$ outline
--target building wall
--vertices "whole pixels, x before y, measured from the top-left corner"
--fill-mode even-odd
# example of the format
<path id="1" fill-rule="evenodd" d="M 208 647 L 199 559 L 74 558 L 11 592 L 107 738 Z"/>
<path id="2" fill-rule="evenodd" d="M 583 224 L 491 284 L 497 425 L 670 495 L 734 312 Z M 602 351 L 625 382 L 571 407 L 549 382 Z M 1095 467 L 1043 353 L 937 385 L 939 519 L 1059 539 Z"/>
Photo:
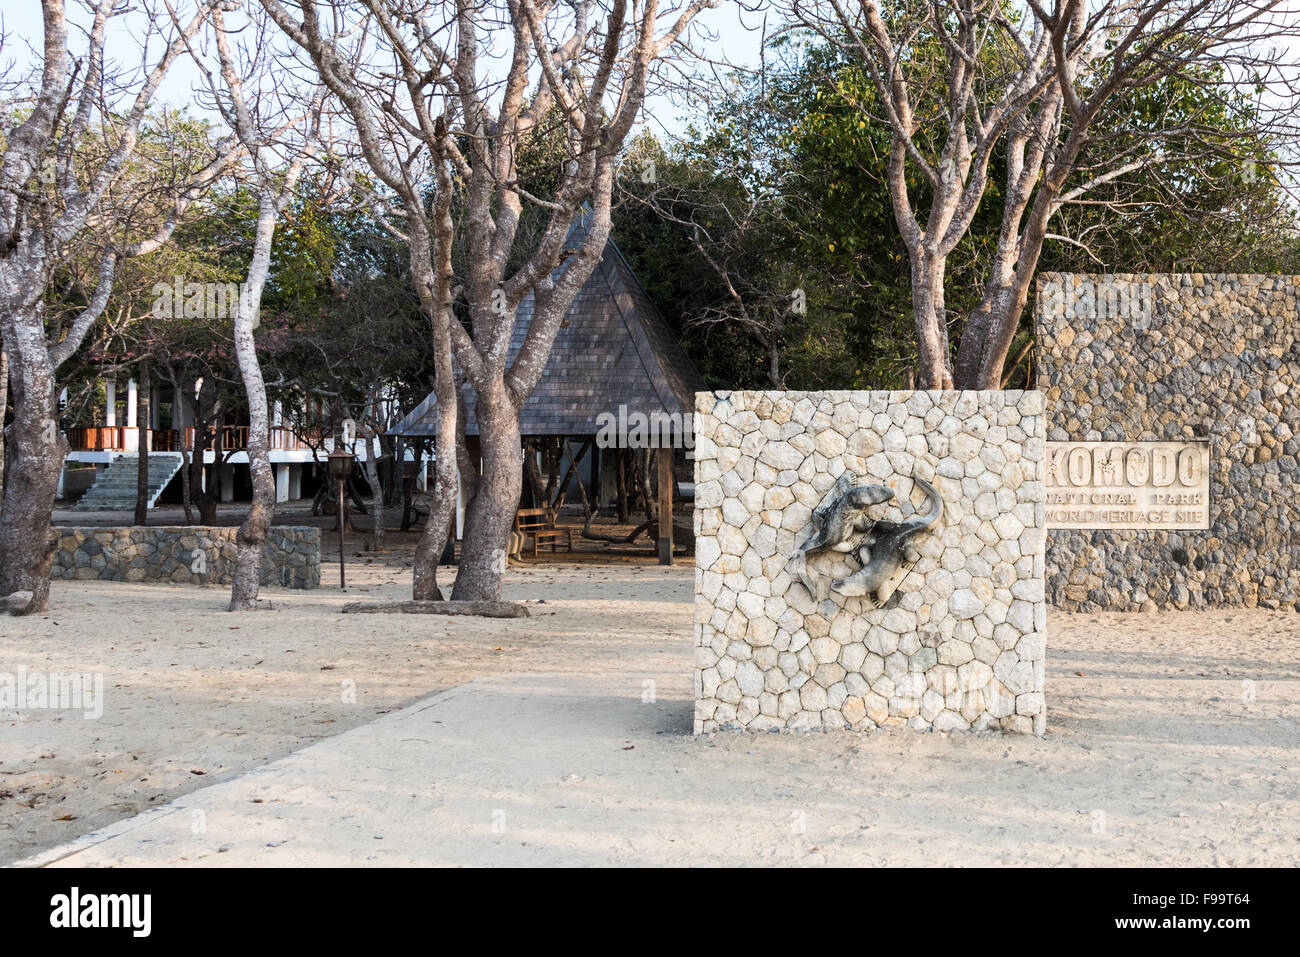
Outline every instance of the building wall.
<path id="1" fill-rule="evenodd" d="M 1126 275 L 1104 276 L 1046 274 L 1039 279 L 1036 310 L 1039 384 L 1045 397 L 1048 441 L 1210 441 L 1210 529 L 1201 531 L 1131 530 L 1050 531 L 1047 552 L 1047 594 L 1052 606 L 1073 610 L 1124 610 L 1232 606 L 1289 607 L 1300 601 L 1300 323 L 1300 277 L 1236 275 Z"/>
<path id="2" fill-rule="evenodd" d="M 58 542 L 51 574 L 52 579 L 166 582 L 192 584 L 230 584 L 235 566 L 237 527 L 130 527 L 57 527 Z M 320 529 L 312 526 L 296 527 L 272 527 L 263 546 L 261 584 L 311 590 L 320 584 Z"/>
<path id="3" fill-rule="evenodd" d="M 696 606 L 695 731 L 846 727 L 858 730 L 901 724 L 941 730 L 998 728 L 1039 734 L 1044 730 L 1043 678 L 1045 649 L 1043 440 L 1042 397 L 1038 392 L 914 392 L 699 392 L 695 424 Z M 819 604 L 788 567 L 808 533 L 811 514 L 846 468 L 866 483 L 890 485 L 896 500 L 872 508 L 871 518 L 898 521 L 928 507 L 922 489 L 913 489 L 913 474 L 933 483 L 944 501 L 940 526 L 915 540 L 920 559 L 900 586 L 898 606 L 870 610 L 861 599 L 835 593 Z M 842 575 L 857 568 L 842 557 L 824 556 L 809 560 L 813 571 Z"/>

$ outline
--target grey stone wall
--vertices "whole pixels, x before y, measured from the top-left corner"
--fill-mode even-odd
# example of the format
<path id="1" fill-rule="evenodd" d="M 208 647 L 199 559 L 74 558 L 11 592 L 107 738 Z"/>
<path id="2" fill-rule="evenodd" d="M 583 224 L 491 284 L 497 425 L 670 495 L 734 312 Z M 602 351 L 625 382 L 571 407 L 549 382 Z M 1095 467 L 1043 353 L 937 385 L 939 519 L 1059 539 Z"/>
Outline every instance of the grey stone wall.
<path id="1" fill-rule="evenodd" d="M 192 526 L 170 527 L 130 527 L 56 527 L 59 538 L 51 574 L 53 579 L 206 584 L 230 584 L 235 566 L 237 528 Z M 263 548 L 261 584 L 312 590 L 320 585 L 320 528 L 279 526 L 271 528 Z"/>
<path id="2" fill-rule="evenodd" d="M 726 392 L 697 394 L 695 425 L 696 639 L 695 732 L 901 726 L 935 730 L 990 729 L 1042 733 L 1046 608 L 1043 595 L 1044 460 L 1042 398 L 1038 392 Z M 791 572 L 790 560 L 807 535 L 812 512 L 846 469 L 864 483 L 889 485 L 896 498 L 871 509 L 870 518 L 897 522 L 929 509 L 924 491 L 914 487 L 913 476 L 931 482 L 944 502 L 940 526 L 914 540 L 919 559 L 884 608 L 835 591 L 820 603 Z M 810 570 L 838 577 L 857 569 L 847 556 L 824 554 L 809 560 Z"/>
<path id="3" fill-rule="evenodd" d="M 1300 277 L 1241 275 L 1043 275 L 1039 280 L 1036 311 L 1039 383 L 1045 398 L 1049 441 L 1210 441 L 1210 529 L 1201 531 L 1133 530 L 1049 531 L 1046 565 L 1048 599 L 1053 606 L 1073 610 L 1141 610 L 1217 606 L 1295 607 L 1300 594 L 1300 343 Z"/>

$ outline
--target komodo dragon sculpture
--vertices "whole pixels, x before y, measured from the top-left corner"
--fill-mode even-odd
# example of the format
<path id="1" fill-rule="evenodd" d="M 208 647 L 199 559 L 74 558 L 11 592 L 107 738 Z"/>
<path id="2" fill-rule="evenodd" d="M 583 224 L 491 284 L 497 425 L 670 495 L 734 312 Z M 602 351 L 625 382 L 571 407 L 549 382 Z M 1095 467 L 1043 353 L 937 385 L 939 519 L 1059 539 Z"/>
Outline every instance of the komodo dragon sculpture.
<path id="1" fill-rule="evenodd" d="M 894 498 L 892 490 L 882 485 L 855 485 L 852 475 L 844 473 L 812 515 L 810 522 L 811 533 L 792 559 L 792 571 L 818 602 L 824 600 L 831 589 L 847 596 L 866 596 L 878 607 L 888 601 L 900 582 L 899 573 L 907 559 L 908 546 L 912 539 L 936 526 L 942 514 L 942 501 L 936 489 L 923 479 L 914 478 L 914 483 L 925 492 L 929 500 L 928 511 L 924 515 L 899 523 L 871 520 L 867 514 L 870 507 Z M 863 566 L 857 573 L 830 581 L 823 577 L 814 578 L 809 572 L 806 562 L 810 556 L 825 552 L 855 555 Z"/>
<path id="2" fill-rule="evenodd" d="M 917 536 L 932 529 L 942 516 L 943 502 L 936 489 L 923 479 L 913 478 L 914 483 L 924 491 L 930 501 L 927 513 L 900 523 L 876 521 L 870 531 L 870 540 L 858 547 L 858 555 L 864 566 L 854 574 L 831 582 L 831 588 L 845 596 L 868 596 L 878 608 L 885 604 L 902 581 L 897 577 L 904 563 L 909 543 Z"/>
<path id="3" fill-rule="evenodd" d="M 795 575 L 819 602 L 827 597 L 827 582 L 825 578 L 813 579 L 807 569 L 808 556 L 827 551 L 845 554 L 853 552 L 866 541 L 875 522 L 868 517 L 867 510 L 872 506 L 893 499 L 894 492 L 884 485 L 855 485 L 853 476 L 846 471 L 839 478 L 828 494 L 812 513 L 810 521 L 811 533 L 793 557 L 791 564 Z"/>

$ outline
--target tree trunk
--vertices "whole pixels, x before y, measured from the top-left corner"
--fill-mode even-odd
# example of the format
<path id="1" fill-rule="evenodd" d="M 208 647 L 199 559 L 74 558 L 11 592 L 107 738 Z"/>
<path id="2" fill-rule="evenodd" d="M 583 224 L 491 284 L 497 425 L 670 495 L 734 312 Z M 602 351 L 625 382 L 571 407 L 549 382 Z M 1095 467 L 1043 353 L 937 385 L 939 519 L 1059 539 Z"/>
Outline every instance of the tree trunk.
<path id="1" fill-rule="evenodd" d="M 189 465 L 189 499 L 198 513 L 198 524 L 204 524 L 203 495 L 206 483 L 205 474 L 206 440 L 205 429 L 199 422 L 197 400 L 194 407 L 193 445 Z"/>
<path id="2" fill-rule="evenodd" d="M 151 377 L 148 362 L 142 362 L 139 369 L 139 381 L 137 387 L 137 402 L 138 450 L 137 491 L 135 507 L 134 524 L 141 527 L 147 524 L 149 473 L 149 456 Z"/>
<path id="3" fill-rule="evenodd" d="M 198 522 L 200 526 L 215 526 L 218 496 L 217 489 L 217 470 L 221 464 L 221 451 L 217 444 L 213 442 L 214 462 L 210 468 L 206 462 L 206 448 L 208 431 L 207 427 L 195 426 L 195 447 L 191 465 L 191 493 L 198 512 Z"/>
<path id="4" fill-rule="evenodd" d="M 217 505 L 219 500 L 218 483 L 218 471 L 223 462 L 223 458 L 218 429 L 203 425 L 195 425 L 194 457 L 192 463 L 191 492 L 198 510 L 200 526 L 216 526 Z M 206 454 L 209 434 L 213 436 L 212 447 L 214 460 L 210 468 L 206 462 Z M 195 420 L 200 423 L 199 406 L 196 400 L 195 409 Z M 212 421 L 220 421 L 214 408 Z"/>
<path id="5" fill-rule="evenodd" d="M 436 581 L 437 568 L 451 531 L 457 495 L 458 477 L 454 438 L 443 441 L 441 436 L 454 436 L 455 423 L 454 388 L 451 392 L 453 405 L 449 411 L 439 397 L 439 439 L 435 451 L 435 479 L 432 506 L 416 549 L 413 565 L 413 601 L 441 600 L 442 596 Z"/>
<path id="6" fill-rule="evenodd" d="M 412 442 L 411 449 L 417 473 L 408 481 L 403 473 L 401 494 L 402 516 L 400 530 L 404 532 L 409 530 L 413 522 L 414 514 L 412 508 L 413 498 L 419 473 L 423 468 L 423 458 L 424 442 Z M 405 470 L 405 461 L 403 457 L 402 462 Z"/>
<path id="7" fill-rule="evenodd" d="M 478 457 L 470 453 L 467 436 L 467 403 L 465 399 L 467 389 L 462 382 L 458 394 L 459 400 L 457 408 L 456 443 L 457 466 L 460 485 L 460 500 L 462 508 L 468 508 L 477 494 L 480 482 Z"/>
<path id="8" fill-rule="evenodd" d="M 1014 272 L 996 290 L 979 370 L 979 388 L 999 388 L 1007 356 L 1029 296 L 1029 292 L 1046 237 L 1050 220 L 1055 211 L 1061 190 L 1078 153 L 1076 137 L 1072 135 L 1064 150 L 1065 155 L 1056 162 L 1044 177 L 1029 210 L 1028 221 L 1018 244 Z"/>
<path id="9" fill-rule="evenodd" d="M 656 508 L 651 488 L 650 479 L 651 455 L 648 449 L 641 451 L 637 465 L 637 477 L 641 495 L 643 499 L 647 520 L 652 523 L 656 520 Z"/>
<path id="10" fill-rule="evenodd" d="M 386 478 L 384 485 L 386 498 L 385 505 L 390 508 L 397 508 L 401 503 L 401 493 L 402 475 L 405 457 L 405 450 L 404 443 L 399 437 L 389 436 L 382 436 L 380 440 L 386 455 L 388 464 L 385 472 Z"/>
<path id="11" fill-rule="evenodd" d="M 261 409 L 261 425 L 258 424 L 258 413 L 250 410 L 248 453 L 253 490 L 249 511 L 237 534 L 236 568 L 233 577 L 229 611 L 254 610 L 256 606 L 261 575 L 262 551 L 273 518 L 275 505 L 275 483 L 272 466 L 269 459 L 265 395 L 263 386 Z M 262 384 L 258 370 L 258 385 Z M 213 508 L 215 522 L 215 502 Z"/>
<path id="12" fill-rule="evenodd" d="M 9 387 L 8 374 L 8 354 L 0 344 L 0 492 L 3 492 L 5 472 L 5 419 L 7 412 Z"/>
<path id="13" fill-rule="evenodd" d="M 248 329 L 246 346 L 242 344 L 243 336 L 236 334 L 236 348 L 249 400 L 250 423 L 247 450 L 253 489 L 249 511 L 237 534 L 236 568 L 233 577 L 229 611 L 254 610 L 256 606 L 261 574 L 262 550 L 273 518 L 275 506 L 275 480 L 269 456 L 269 430 L 265 389 L 258 361 L 252 345 L 252 330 Z M 212 508 L 214 522 L 216 509 L 214 500 Z"/>
<path id="14" fill-rule="evenodd" d="M 181 443 L 182 467 L 181 471 L 183 508 L 185 525 L 194 525 L 191 488 L 192 482 L 192 453 L 184 447 L 183 430 L 181 430 L 182 434 Z"/>
<path id="15" fill-rule="evenodd" d="M 998 389 L 1003 387 L 1003 374 L 1008 352 L 1028 300 L 1029 285 L 1032 280 L 1032 269 L 1023 275 L 1018 274 L 1009 285 L 1000 289 L 990 313 L 988 333 L 984 346 L 979 369 L 978 378 L 972 387 L 980 389 Z M 1033 259 L 1036 266 L 1036 254 Z"/>
<path id="16" fill-rule="evenodd" d="M 547 507 L 556 495 L 560 470 L 563 465 L 563 458 L 557 444 L 548 441 L 543 450 L 542 460 L 547 472 L 547 481 L 542 501 L 538 503 L 539 507 Z"/>
<path id="17" fill-rule="evenodd" d="M 246 291 L 240 298 L 234 325 L 236 357 L 245 389 L 249 414 L 247 453 L 252 483 L 252 499 L 248 513 L 237 534 L 236 567 L 233 576 L 229 612 L 256 610 L 262 563 L 262 551 L 274 513 L 276 493 L 273 469 L 269 456 L 270 426 L 266 389 L 256 349 L 255 330 L 264 286 L 269 270 L 271 247 L 278 212 L 275 194 L 269 186 L 263 184 L 252 260 L 249 267 Z M 206 499 L 211 501 L 214 522 L 216 495 L 209 494 Z"/>
<path id="18" fill-rule="evenodd" d="M 54 370 L 47 351 L 42 324 L 36 317 L 3 317 L 3 337 L 13 363 L 11 368 L 14 420 L 10 440 L 11 466 L 6 478 L 0 510 L 0 597 L 23 591 L 33 594 L 23 613 L 46 611 L 49 607 L 50 572 L 57 539 L 50 522 L 60 475 L 69 447 L 59 427 Z"/>
<path id="19" fill-rule="evenodd" d="M 382 434 L 379 440 L 384 453 L 384 471 L 385 505 L 390 508 L 395 508 L 401 504 L 404 463 L 405 463 L 405 442 L 399 437 Z"/>
<path id="20" fill-rule="evenodd" d="M 763 338 L 763 343 L 766 347 L 768 354 L 768 373 L 769 381 L 773 389 L 784 390 L 784 378 L 780 368 L 780 344 L 784 327 L 784 321 L 779 311 L 772 321 L 772 328 L 769 334 Z"/>
<path id="21" fill-rule="evenodd" d="M 911 280 L 914 316 L 918 345 L 918 389 L 953 389 L 953 381 L 944 293 L 945 261 L 936 254 L 918 248 L 912 255 Z"/>
<path id="22" fill-rule="evenodd" d="M 453 525 L 459 484 L 457 441 L 459 400 L 453 369 L 450 322 L 455 321 L 451 314 L 451 247 L 452 235 L 450 174 L 440 162 L 436 172 L 439 184 L 433 219 L 436 245 L 423 215 L 411 215 L 408 224 L 410 262 L 424 312 L 429 319 L 433 333 L 436 376 L 434 386 L 438 407 L 438 421 L 433 502 L 414 556 L 412 598 L 417 601 L 439 600 L 443 597 L 437 586 L 437 568 Z M 435 252 L 438 258 L 435 270 L 433 260 Z"/>
<path id="23" fill-rule="evenodd" d="M 627 454 L 625 449 L 618 447 L 615 451 L 616 481 L 616 500 L 617 516 L 619 524 L 626 524 L 629 518 L 629 510 L 627 480 Z"/>
<path id="24" fill-rule="evenodd" d="M 199 516 L 200 526 L 213 527 L 217 525 L 217 515 L 218 497 L 213 491 L 207 490 L 202 494 L 199 506 Z M 212 486 L 217 484 L 216 464 L 215 462 L 210 473 L 205 465 L 204 472 L 211 475 L 211 480 L 205 484 Z"/>
<path id="25" fill-rule="evenodd" d="M 476 414 L 479 423 L 482 469 L 478 492 L 467 511 L 463 547 L 452 599 L 466 601 L 498 601 L 501 594 L 501 577 L 506 565 L 506 546 L 520 498 L 523 471 L 521 439 L 518 410 L 503 384 L 492 390 L 478 392 Z"/>
<path id="26" fill-rule="evenodd" d="M 1013 306 L 1022 246 L 1019 234 L 1021 221 L 1030 200 L 1030 184 L 1021 184 L 1019 189 L 1010 189 L 1004 206 L 1003 221 L 998 247 L 987 272 L 982 299 L 965 321 L 957 358 L 955 379 L 958 388 L 967 389 L 1001 388 L 1002 370 L 1005 348 L 1001 357 L 990 362 L 989 348 L 997 337 L 1000 326 L 1007 322 L 1008 310 L 1015 309 L 1011 333 L 1019 321 L 1020 310 Z M 1023 293 L 1027 296 L 1028 279 Z M 1037 254 L 1032 261 L 1036 267 Z"/>
<path id="27" fill-rule="evenodd" d="M 373 522 L 372 527 L 374 538 L 374 548 L 377 552 L 384 543 L 386 516 L 385 497 L 382 478 L 386 457 L 380 457 L 375 459 L 370 470 L 372 486 L 371 493 L 371 506 L 373 510 Z M 372 454 L 373 445 L 368 444 L 368 454 Z"/>
<path id="28" fill-rule="evenodd" d="M 537 448 L 535 440 L 529 440 L 524 449 L 524 466 L 531 499 L 531 507 L 541 507 L 544 501 L 543 496 L 543 484 L 539 467 L 537 461 Z"/>
<path id="29" fill-rule="evenodd" d="M 173 398 L 171 416 L 171 427 L 177 436 L 177 445 L 182 458 L 181 471 L 181 489 L 185 525 L 194 525 L 191 484 L 192 480 L 192 450 L 186 448 L 184 420 L 182 413 L 185 401 L 179 379 L 173 366 L 169 363 L 164 366 L 168 380 L 172 387 Z"/>

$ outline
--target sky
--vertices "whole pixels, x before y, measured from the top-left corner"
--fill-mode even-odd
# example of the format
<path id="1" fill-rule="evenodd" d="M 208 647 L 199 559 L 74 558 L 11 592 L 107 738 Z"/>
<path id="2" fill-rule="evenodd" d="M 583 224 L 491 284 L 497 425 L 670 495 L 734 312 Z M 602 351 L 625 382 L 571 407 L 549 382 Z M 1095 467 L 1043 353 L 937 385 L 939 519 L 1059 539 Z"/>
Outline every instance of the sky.
<path id="1" fill-rule="evenodd" d="M 701 46 L 712 57 L 723 57 L 734 66 L 752 66 L 758 62 L 762 36 L 763 14 L 752 9 L 767 7 L 766 0 L 723 0 L 717 8 L 704 11 L 696 21 Z M 40 0 L 0 0 L 0 31 L 6 35 L 6 43 L 0 61 L 0 69 L 28 70 L 38 59 L 31 54 L 33 48 L 39 53 L 43 35 Z M 157 101 L 162 106 L 194 105 L 195 97 L 189 92 L 202 82 L 200 73 L 191 60 L 183 59 L 173 67 Z M 660 96 L 647 101 L 645 112 L 656 134 L 681 135 L 688 120 L 686 106 L 676 97 Z M 109 28 L 108 55 L 128 60 L 134 52 L 136 40 L 123 22 Z M 80 0 L 67 0 L 68 17 L 73 23 L 90 24 Z M 769 31 L 779 18 L 773 13 L 768 13 Z M 79 44 L 74 32 L 73 49 L 84 45 L 84 40 Z"/>
<path id="2" fill-rule="evenodd" d="M 773 0 L 722 0 L 717 8 L 702 12 L 695 25 L 697 47 L 712 59 L 723 59 L 733 66 L 757 66 L 765 21 L 769 36 L 780 24 L 780 15 L 774 9 Z M 18 73 L 29 69 L 36 60 L 31 49 L 39 50 L 42 36 L 41 8 L 39 0 L 0 0 L 0 27 L 7 39 L 0 56 L 0 70 Z M 691 107 L 679 96 L 658 96 L 648 99 L 643 115 L 652 132 L 664 139 L 682 135 L 691 119 Z M 158 102 L 162 107 L 197 106 L 193 91 L 201 82 L 200 74 L 192 62 L 185 58 L 173 67 Z M 129 62 L 135 54 L 136 40 L 127 24 L 133 22 L 137 31 L 140 23 L 138 13 L 110 28 L 109 52 Z M 75 22 L 89 23 L 84 0 L 67 0 L 70 18 Z M 1300 19 L 1300 0 L 1286 0 L 1280 8 L 1287 19 Z M 1300 44 L 1290 37 L 1286 51 L 1292 64 L 1300 57 Z M 679 4 L 684 0 L 661 0 L 661 4 Z M 695 110 L 707 106 L 707 100 Z"/>

